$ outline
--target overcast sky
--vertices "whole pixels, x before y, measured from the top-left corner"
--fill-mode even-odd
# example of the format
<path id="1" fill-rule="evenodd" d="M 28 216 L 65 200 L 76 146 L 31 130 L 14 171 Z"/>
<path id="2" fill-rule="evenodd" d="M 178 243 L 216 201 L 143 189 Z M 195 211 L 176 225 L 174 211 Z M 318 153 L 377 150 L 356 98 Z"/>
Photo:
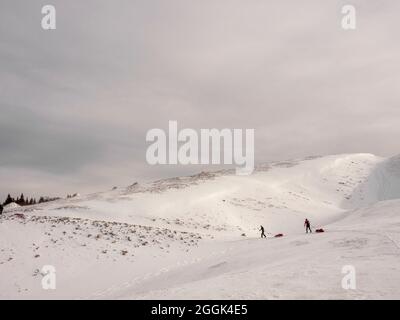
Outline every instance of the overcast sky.
<path id="1" fill-rule="evenodd" d="M 324 154 L 367 152 L 388 156 L 399 153 L 400 120 L 400 45 L 398 40 L 400 27 L 400 0 L 351 0 L 357 11 L 357 30 L 345 32 L 341 27 L 341 9 L 348 1 L 294 0 L 167 0 L 84 0 L 74 1 L 0 0 L 0 198 L 10 192 L 31 195 L 64 195 L 68 193 L 98 191 L 139 181 L 202 171 L 200 167 L 164 166 L 151 167 L 145 161 L 146 133 L 151 128 L 167 128 L 169 120 L 177 120 L 181 128 L 255 128 L 256 162 Z M 57 9 L 57 30 L 45 31 L 41 28 L 41 7 L 52 3 Z"/>

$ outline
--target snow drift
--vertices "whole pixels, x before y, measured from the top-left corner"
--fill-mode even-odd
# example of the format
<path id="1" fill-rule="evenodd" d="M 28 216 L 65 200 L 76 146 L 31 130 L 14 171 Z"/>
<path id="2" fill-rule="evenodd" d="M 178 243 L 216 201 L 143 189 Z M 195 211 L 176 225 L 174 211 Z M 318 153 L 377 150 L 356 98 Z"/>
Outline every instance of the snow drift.
<path id="1" fill-rule="evenodd" d="M 18 203 L 13 202 L 11 203 L 10 203 L 4 206 L 4 212 L 10 211 L 15 209 L 20 208 L 20 205 L 16 204 Z"/>

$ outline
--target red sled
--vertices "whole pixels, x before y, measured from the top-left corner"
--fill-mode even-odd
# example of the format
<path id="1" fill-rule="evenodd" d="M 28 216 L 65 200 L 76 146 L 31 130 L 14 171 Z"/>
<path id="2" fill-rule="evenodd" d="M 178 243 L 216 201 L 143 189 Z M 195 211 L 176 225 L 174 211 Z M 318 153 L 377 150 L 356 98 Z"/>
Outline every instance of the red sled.
<path id="1" fill-rule="evenodd" d="M 317 233 L 321 233 L 325 232 L 324 229 L 320 228 L 321 229 L 316 229 L 315 232 Z"/>
<path id="2" fill-rule="evenodd" d="M 282 237 L 284 236 L 281 232 L 280 234 L 277 234 L 273 237 L 277 238 Z"/>

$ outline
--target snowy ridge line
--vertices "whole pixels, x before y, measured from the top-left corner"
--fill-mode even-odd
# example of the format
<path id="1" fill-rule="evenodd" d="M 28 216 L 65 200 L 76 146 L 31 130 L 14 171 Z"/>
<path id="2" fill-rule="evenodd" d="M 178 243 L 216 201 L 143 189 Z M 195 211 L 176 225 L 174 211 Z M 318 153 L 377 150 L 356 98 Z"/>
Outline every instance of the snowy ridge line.
<path id="1" fill-rule="evenodd" d="M 128 195 L 134 193 L 160 193 L 172 189 L 182 189 L 212 180 L 219 177 L 235 175 L 235 169 L 221 169 L 223 170 L 209 171 L 203 171 L 197 174 L 187 176 L 167 178 L 141 184 L 136 182 L 129 186 L 123 191 L 122 190 L 121 195 Z M 265 172 L 275 167 L 278 168 L 288 168 L 296 166 L 303 161 L 310 161 L 323 157 L 321 156 L 310 156 L 302 158 L 296 159 L 291 159 L 280 161 L 275 161 L 257 164 L 254 169 L 254 173 L 261 172 Z"/>
<path id="2" fill-rule="evenodd" d="M 201 172 L 197 174 L 188 176 L 168 178 L 154 181 L 143 184 L 135 183 L 133 185 L 129 186 L 123 191 L 122 190 L 121 195 L 127 195 L 135 193 L 161 193 L 173 189 L 182 189 L 212 180 L 220 176 L 228 175 L 232 174 L 233 175 L 235 171 L 233 170 L 223 170 L 211 172 Z"/>

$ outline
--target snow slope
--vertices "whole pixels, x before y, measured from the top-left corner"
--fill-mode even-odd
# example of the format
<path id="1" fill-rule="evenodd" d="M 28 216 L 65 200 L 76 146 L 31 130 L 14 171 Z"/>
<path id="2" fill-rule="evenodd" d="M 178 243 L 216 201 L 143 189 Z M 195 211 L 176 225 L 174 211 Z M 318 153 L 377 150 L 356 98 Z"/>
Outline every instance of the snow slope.
<path id="1" fill-rule="evenodd" d="M 20 205 L 16 204 L 18 203 L 13 202 L 11 203 L 10 203 L 4 206 L 4 211 L 7 211 L 15 209 L 20 207 Z"/>
<path id="2" fill-rule="evenodd" d="M 400 298 L 400 213 L 400 157 L 385 159 L 369 154 L 348 154 L 272 163 L 260 166 L 252 176 L 237 176 L 231 171 L 205 172 L 194 176 L 162 180 L 143 185 L 135 184 L 129 187 L 28 207 L 7 210 L 0 221 L 0 298 L 76 298 L 80 299 L 135 298 L 170 298 L 276 299 L 291 298 Z M 57 290 L 43 290 L 41 268 L 45 265 L 54 265 L 57 273 Z M 355 266 L 357 273 L 357 290 L 344 290 L 341 285 L 342 269 L 346 265 Z M 315 227 L 324 227 L 327 233 L 305 235 L 302 225 L 307 216 Z M 258 229 L 261 223 L 271 235 L 284 232 L 285 237 L 260 240 Z"/>

